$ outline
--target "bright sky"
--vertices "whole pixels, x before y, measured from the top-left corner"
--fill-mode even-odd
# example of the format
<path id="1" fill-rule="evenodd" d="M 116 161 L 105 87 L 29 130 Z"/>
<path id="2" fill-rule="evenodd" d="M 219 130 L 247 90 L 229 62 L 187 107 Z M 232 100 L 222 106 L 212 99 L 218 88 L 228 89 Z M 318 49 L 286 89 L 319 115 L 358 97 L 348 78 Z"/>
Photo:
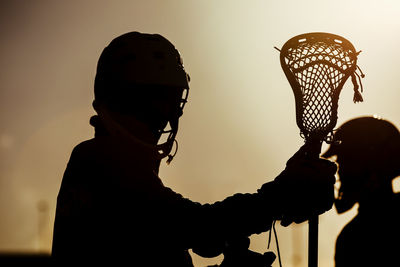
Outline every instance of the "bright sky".
<path id="1" fill-rule="evenodd" d="M 365 103 L 357 104 L 352 103 L 352 85 L 350 80 L 343 90 L 339 103 L 338 124 L 358 115 L 377 114 L 400 126 L 398 63 L 400 59 L 400 4 L 395 0 L 280 1 L 255 0 L 249 1 L 220 0 L 72 1 L 21 1 L 9 0 L 0 3 L 0 30 L 2 37 L 0 48 L 0 185 L 0 251 L 50 251 L 56 198 L 64 170 L 72 149 L 79 142 L 92 137 L 93 131 L 88 122 L 92 114 L 93 82 L 98 57 L 103 48 L 115 37 L 129 31 L 160 33 L 173 42 L 183 56 L 185 66 L 191 77 L 191 89 L 178 134 L 179 152 L 170 166 L 162 165 L 161 176 L 165 184 L 193 200 L 204 203 L 217 201 L 237 192 L 253 192 L 265 182 L 273 180 L 283 169 L 287 160 L 303 144 L 295 121 L 294 100 L 292 92 L 279 63 L 279 54 L 273 47 L 280 47 L 291 37 L 303 33 L 318 31 L 335 33 L 349 39 L 361 53 L 358 61 L 367 78 L 363 79 Z M 306 240 L 307 224 L 277 229 L 284 266 L 306 266 L 307 260 Z M 332 210 L 320 218 L 320 266 L 333 266 L 334 245 L 337 235 L 343 226 L 355 213 L 354 209 L 348 214 L 339 216 Z M 252 237 L 252 250 L 266 251 L 267 234 Z M 196 267 L 219 262 L 221 258 L 207 260 L 194 256 Z"/>

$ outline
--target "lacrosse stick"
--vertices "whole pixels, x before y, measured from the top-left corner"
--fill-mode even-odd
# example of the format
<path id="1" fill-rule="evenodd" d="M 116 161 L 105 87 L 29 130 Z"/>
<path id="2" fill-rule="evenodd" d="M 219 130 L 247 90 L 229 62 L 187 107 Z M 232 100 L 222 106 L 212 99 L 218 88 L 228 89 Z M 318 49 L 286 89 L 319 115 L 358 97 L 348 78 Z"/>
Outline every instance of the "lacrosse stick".
<path id="1" fill-rule="evenodd" d="M 309 33 L 296 36 L 286 42 L 280 51 L 280 60 L 282 68 L 293 90 L 296 108 L 296 121 L 308 149 L 307 156 L 312 157 L 319 157 L 323 141 L 330 142 L 333 136 L 332 132 L 337 122 L 337 112 L 339 95 L 342 88 L 348 78 L 351 77 L 354 87 L 354 103 L 363 101 L 359 88 L 361 84 L 362 90 L 361 77 L 365 76 L 357 65 L 357 57 L 360 52 L 356 52 L 355 48 L 349 41 L 342 37 L 337 35 L 326 33 Z M 316 267 L 318 264 L 318 216 L 309 220 L 309 244 L 308 261 L 309 267 Z M 358 69 L 360 74 L 356 73 Z"/>

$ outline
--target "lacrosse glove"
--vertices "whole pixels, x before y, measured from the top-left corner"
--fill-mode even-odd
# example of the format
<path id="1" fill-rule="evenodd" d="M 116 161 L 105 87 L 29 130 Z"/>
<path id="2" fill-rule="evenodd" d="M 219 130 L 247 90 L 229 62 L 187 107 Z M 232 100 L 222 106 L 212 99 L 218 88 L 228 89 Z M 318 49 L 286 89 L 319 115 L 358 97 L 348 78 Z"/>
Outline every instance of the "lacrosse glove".
<path id="1" fill-rule="evenodd" d="M 272 194 L 274 205 L 274 218 L 280 220 L 282 226 L 289 226 L 292 222 L 299 223 L 304 222 L 312 217 L 323 213 L 331 209 L 334 201 L 334 191 L 335 175 L 337 168 L 335 164 L 331 161 L 319 158 L 310 158 L 305 152 L 304 145 L 300 150 L 293 155 L 287 162 L 285 170 L 272 182 L 264 184 L 258 191 L 261 195 L 265 195 L 266 199 L 271 200 L 271 194 Z"/>

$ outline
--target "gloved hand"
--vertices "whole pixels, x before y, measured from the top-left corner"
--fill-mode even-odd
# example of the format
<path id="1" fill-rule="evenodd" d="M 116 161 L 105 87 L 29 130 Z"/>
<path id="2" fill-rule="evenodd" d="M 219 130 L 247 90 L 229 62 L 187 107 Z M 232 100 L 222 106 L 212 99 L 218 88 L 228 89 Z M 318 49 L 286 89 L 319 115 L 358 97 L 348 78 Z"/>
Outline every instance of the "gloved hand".
<path id="1" fill-rule="evenodd" d="M 271 267 L 276 257 L 273 252 L 266 252 L 262 254 L 248 249 L 251 240 L 247 237 L 243 237 L 228 241 L 224 250 L 224 259 L 219 266 L 220 267 Z"/>
<path id="2" fill-rule="evenodd" d="M 285 169 L 273 182 L 263 185 L 258 192 L 265 195 L 270 195 L 269 199 L 273 202 L 276 218 L 281 220 L 281 226 L 287 226 L 293 222 L 298 223 L 304 222 L 312 217 L 323 213 L 331 209 L 334 201 L 334 191 L 335 175 L 337 168 L 335 164 L 331 161 L 316 157 L 312 157 L 306 153 L 308 148 L 305 144 L 288 161 Z"/>

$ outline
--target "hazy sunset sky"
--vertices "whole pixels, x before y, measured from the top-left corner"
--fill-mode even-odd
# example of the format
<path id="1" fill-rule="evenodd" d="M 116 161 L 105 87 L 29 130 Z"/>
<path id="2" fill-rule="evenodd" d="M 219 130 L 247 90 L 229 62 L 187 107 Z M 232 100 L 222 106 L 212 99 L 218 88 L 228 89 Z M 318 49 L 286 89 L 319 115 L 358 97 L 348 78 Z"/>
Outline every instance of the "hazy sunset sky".
<path id="1" fill-rule="evenodd" d="M 191 77 L 189 101 L 185 108 L 178 133 L 179 151 L 171 165 L 162 164 L 160 175 L 164 183 L 190 199 L 204 203 L 217 201 L 238 192 L 255 192 L 263 183 L 273 180 L 283 169 L 287 160 L 303 143 L 296 124 L 293 93 L 280 65 L 278 51 L 272 47 L 281 47 L 290 38 L 299 34 L 318 31 L 335 33 L 349 39 L 358 51 L 362 50 L 358 63 L 366 75 L 363 81 L 365 103 L 353 104 L 353 88 L 350 79 L 343 89 L 339 103 L 338 124 L 356 116 L 377 114 L 400 126 L 400 91 L 398 66 L 400 61 L 400 2 L 396 0 L 346 0 L 328 1 L 250 0 L 246 1 L 230 0 L 56 1 L 50 0 L 25 1 L 3 0 L 0 4 L 0 223 L 0 251 L 50 251 L 56 200 L 63 173 L 73 147 L 80 142 L 93 137 L 93 129 L 88 123 L 92 113 L 93 83 L 97 61 L 102 50 L 113 38 L 130 31 L 160 33 L 172 42 L 181 53 L 187 71 Z M 284 266 L 307 266 L 307 223 L 298 226 L 277 227 L 280 247 Z M 320 266 L 334 266 L 333 260 L 335 240 L 341 229 L 356 214 L 354 210 L 339 217 L 334 209 L 320 217 Z M 251 248 L 258 251 L 267 251 L 267 234 L 252 237 Z M 222 258 L 206 259 L 194 256 L 196 267 L 219 262 Z"/>

